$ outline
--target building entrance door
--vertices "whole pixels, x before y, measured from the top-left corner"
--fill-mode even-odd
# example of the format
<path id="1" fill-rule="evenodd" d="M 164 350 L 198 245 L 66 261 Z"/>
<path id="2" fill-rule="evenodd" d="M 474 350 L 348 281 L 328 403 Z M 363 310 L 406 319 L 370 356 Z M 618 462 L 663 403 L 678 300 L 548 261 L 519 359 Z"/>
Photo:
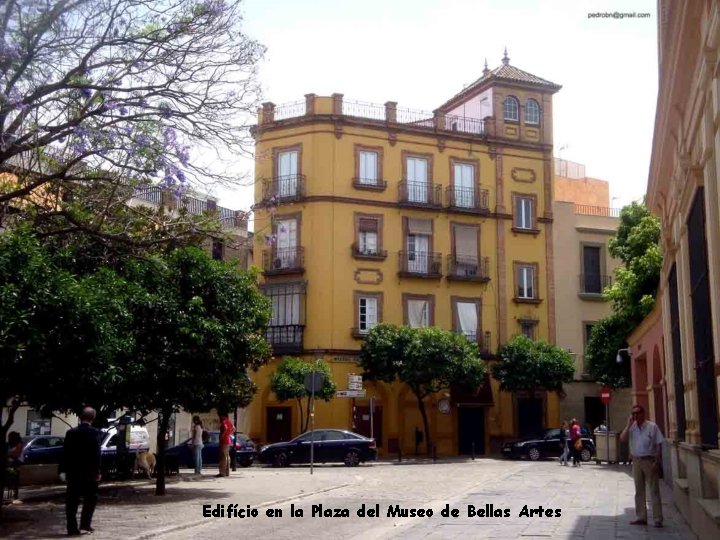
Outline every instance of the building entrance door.
<path id="1" fill-rule="evenodd" d="M 465 454 L 470 455 L 473 451 L 473 443 L 475 454 L 485 454 L 485 407 L 461 406 L 457 409 L 458 413 L 458 450 L 461 455 Z"/>
<path id="2" fill-rule="evenodd" d="M 370 406 L 356 406 L 354 420 L 354 431 L 357 433 L 367 437 L 371 437 L 370 422 Z M 383 448 L 382 439 L 382 407 L 377 405 L 376 404 L 373 416 L 373 432 L 372 436 L 375 440 L 378 448 Z"/>
<path id="3" fill-rule="evenodd" d="M 266 411 L 267 427 L 267 442 L 270 443 L 289 441 L 292 437 L 292 411 L 291 407 L 267 407 Z"/>
<path id="4" fill-rule="evenodd" d="M 534 397 L 517 398 L 517 421 L 518 431 L 520 436 L 525 436 L 540 433 L 544 428 L 544 416 L 543 399 Z"/>

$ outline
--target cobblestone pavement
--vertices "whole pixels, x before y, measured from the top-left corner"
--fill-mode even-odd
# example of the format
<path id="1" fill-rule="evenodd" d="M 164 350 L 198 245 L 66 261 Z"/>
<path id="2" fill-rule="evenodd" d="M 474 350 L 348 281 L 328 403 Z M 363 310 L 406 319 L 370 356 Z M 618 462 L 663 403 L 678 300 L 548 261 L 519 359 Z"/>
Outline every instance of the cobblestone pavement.
<path id="1" fill-rule="evenodd" d="M 665 528 L 655 529 L 628 525 L 633 515 L 633 485 L 629 467 L 585 464 L 579 469 L 560 467 L 557 461 L 533 463 L 490 459 L 444 463 L 381 463 L 350 469 L 343 466 L 321 466 L 311 476 L 307 467 L 279 469 L 254 467 L 234 473 L 229 479 L 216 479 L 207 474 L 200 480 L 191 480 L 188 476 L 168 485 L 167 497 L 155 497 L 149 484 L 114 488 L 102 495 L 95 518 L 93 539 L 118 538 L 138 540 L 142 538 L 183 539 L 211 537 L 230 538 L 250 535 L 282 540 L 314 535 L 364 539 L 387 538 L 409 539 L 424 538 L 584 538 L 589 539 L 630 538 L 687 539 L 695 538 L 673 505 L 670 490 L 663 488 Z M 29 503 L 5 509 L 10 522 L 0 535 L 9 538 L 59 538 L 64 534 L 63 506 L 60 500 Z M 225 506 L 229 504 L 258 509 L 257 517 L 203 518 L 202 505 Z M 468 516 L 468 504 L 483 510 L 486 504 L 492 504 L 494 509 L 509 509 L 510 517 L 486 518 Z M 396 505 L 403 509 L 433 509 L 432 517 L 387 517 L 388 509 Z M 525 504 L 530 510 L 539 506 L 560 510 L 560 517 L 518 517 Z M 311 517 L 318 504 L 324 509 L 347 509 L 350 517 Z M 371 509 L 378 505 L 380 517 L 358 517 L 357 512 L 363 505 Z M 458 517 L 442 517 L 441 512 L 445 505 L 458 510 Z M 304 512 L 302 517 L 290 517 L 291 506 Z M 277 510 L 283 511 L 283 517 L 268 517 L 265 512 Z"/>

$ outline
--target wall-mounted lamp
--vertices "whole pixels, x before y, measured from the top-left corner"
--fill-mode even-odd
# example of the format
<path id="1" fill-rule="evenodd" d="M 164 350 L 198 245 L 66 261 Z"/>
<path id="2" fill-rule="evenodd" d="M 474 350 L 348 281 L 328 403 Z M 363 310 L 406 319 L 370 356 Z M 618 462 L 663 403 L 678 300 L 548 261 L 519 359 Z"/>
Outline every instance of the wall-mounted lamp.
<path id="1" fill-rule="evenodd" d="M 624 349 L 619 349 L 617 352 L 616 361 L 619 365 L 620 364 L 622 363 L 624 359 L 621 353 L 626 352 L 630 358 L 632 356 L 630 348 L 622 348 Z"/>

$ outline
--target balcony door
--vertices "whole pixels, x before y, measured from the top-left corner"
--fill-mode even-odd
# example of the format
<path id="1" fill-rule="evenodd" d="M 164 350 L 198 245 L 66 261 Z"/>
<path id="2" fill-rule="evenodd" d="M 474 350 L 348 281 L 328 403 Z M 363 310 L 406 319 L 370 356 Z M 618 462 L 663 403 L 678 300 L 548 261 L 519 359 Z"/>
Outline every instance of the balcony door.
<path id="1" fill-rule="evenodd" d="M 428 203 L 428 163 L 426 159 L 409 157 L 407 159 L 407 186 L 408 192 L 407 194 L 409 202 Z"/>
<path id="2" fill-rule="evenodd" d="M 429 236 L 420 234 L 409 234 L 407 238 L 408 266 L 408 271 L 414 273 L 428 273 L 429 249 Z"/>
<path id="3" fill-rule="evenodd" d="M 296 268 L 297 260 L 297 219 L 287 219 L 277 221 L 275 255 L 273 264 L 276 269 Z"/>
<path id="4" fill-rule="evenodd" d="M 598 294 L 602 293 L 602 285 L 600 267 L 600 247 L 596 246 L 583 246 L 584 289 L 584 293 L 594 293 Z"/>
<path id="5" fill-rule="evenodd" d="M 283 151 L 278 153 L 278 176 L 277 180 L 278 184 L 277 189 L 279 198 L 296 196 L 298 187 L 298 160 L 299 154 L 297 150 L 291 151 Z"/>
<path id="6" fill-rule="evenodd" d="M 475 208 L 473 178 L 474 180 L 474 167 L 469 164 L 454 164 L 454 201 L 456 207 L 467 208 Z"/>

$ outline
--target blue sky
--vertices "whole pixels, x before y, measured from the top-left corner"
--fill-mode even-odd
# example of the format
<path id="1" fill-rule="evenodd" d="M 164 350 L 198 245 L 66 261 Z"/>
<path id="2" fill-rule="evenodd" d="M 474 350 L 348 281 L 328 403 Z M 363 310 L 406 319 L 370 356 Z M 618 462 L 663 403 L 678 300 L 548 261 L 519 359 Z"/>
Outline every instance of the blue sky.
<path id="1" fill-rule="evenodd" d="M 328 95 L 336 91 L 351 99 L 374 102 L 397 101 L 401 107 L 431 110 L 480 76 L 486 57 L 491 69 L 500 65 L 503 49 L 507 46 L 512 65 L 564 86 L 554 97 L 554 139 L 556 156 L 563 145 L 562 158 L 586 164 L 587 175 L 608 180 L 614 207 L 625 204 L 644 195 L 647 180 L 657 92 L 657 21 L 655 1 L 649 0 L 519 0 L 366 0 L 360 3 L 344 0 L 244 0 L 245 31 L 269 48 L 259 70 L 265 100 L 281 103 L 302 100 L 305 93 Z M 222 205 L 246 209 L 252 204 L 252 188 L 220 191 Z M 588 12 L 651 12 L 650 18 L 588 18 Z M 237 166 L 247 172 L 252 172 L 252 160 L 239 159 Z"/>

